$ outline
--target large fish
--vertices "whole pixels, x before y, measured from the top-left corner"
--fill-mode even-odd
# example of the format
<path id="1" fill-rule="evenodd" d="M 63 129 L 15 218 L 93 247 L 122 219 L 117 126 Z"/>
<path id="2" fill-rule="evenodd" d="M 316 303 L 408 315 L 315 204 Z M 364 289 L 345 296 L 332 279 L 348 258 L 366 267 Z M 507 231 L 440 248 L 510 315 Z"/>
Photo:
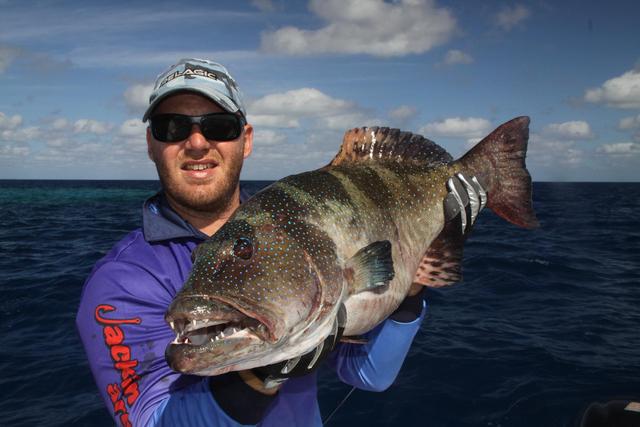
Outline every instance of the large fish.
<path id="1" fill-rule="evenodd" d="M 210 375 L 267 365 L 302 355 L 315 349 L 339 326 L 344 327 L 344 336 L 356 336 L 370 330 L 390 315 L 406 296 L 413 283 L 429 286 L 440 286 L 459 281 L 463 239 L 459 221 L 446 221 L 446 204 L 451 201 L 446 183 L 455 174 L 472 177 L 486 190 L 487 206 L 504 219 L 523 227 L 537 226 L 531 199 L 531 179 L 525 165 L 529 117 L 519 117 L 500 126 L 455 162 L 444 149 L 422 136 L 387 128 L 361 128 L 348 131 L 338 154 L 326 167 L 280 179 L 244 203 L 218 232 L 194 250 L 194 265 L 189 279 L 169 307 L 166 318 L 178 336 L 166 349 L 167 360 L 173 369 L 189 374 Z"/>

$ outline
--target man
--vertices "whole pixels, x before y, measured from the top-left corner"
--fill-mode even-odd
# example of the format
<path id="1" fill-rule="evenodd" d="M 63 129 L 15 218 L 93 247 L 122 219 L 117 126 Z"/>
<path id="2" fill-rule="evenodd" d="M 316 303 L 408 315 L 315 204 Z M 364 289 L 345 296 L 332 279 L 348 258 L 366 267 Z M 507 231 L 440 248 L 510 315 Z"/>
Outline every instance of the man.
<path id="1" fill-rule="evenodd" d="M 94 267 L 84 287 L 76 322 L 96 383 L 110 412 L 119 425 L 203 425 L 320 426 L 315 373 L 290 378 L 270 388 L 264 381 L 266 377 L 278 372 L 268 368 L 231 373 L 210 378 L 184 375 L 171 370 L 165 361 L 164 350 L 175 335 L 164 320 L 165 311 L 187 278 L 192 265 L 191 252 L 225 223 L 241 202 L 239 177 L 243 162 L 251 153 L 253 145 L 253 127 L 246 122 L 246 114 L 237 85 L 223 66 L 206 60 L 184 59 L 158 77 L 143 121 L 151 121 L 147 130 L 148 156 L 155 163 L 163 189 L 143 204 L 143 227 L 128 234 Z M 394 381 L 423 318 L 425 309 L 420 293 L 407 298 L 391 317 L 368 334 L 366 344 L 339 344 L 328 359 L 342 381 L 365 390 L 384 390 Z"/>

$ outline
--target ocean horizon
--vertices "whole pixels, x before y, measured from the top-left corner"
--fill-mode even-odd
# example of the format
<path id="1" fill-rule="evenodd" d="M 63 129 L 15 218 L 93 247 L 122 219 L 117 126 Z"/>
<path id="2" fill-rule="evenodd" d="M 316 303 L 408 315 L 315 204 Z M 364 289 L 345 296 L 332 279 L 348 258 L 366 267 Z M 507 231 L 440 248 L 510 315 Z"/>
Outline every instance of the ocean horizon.
<path id="1" fill-rule="evenodd" d="M 341 406 L 328 425 L 413 426 L 562 426 L 573 427 L 577 418 L 590 402 L 640 397 L 640 347 L 637 343 L 640 320 L 640 228 L 635 217 L 640 210 L 640 182 L 533 182 L 533 201 L 541 226 L 533 231 L 516 228 L 485 208 L 465 246 L 462 282 L 442 289 L 427 289 L 429 312 L 395 383 L 381 394 L 356 390 Z M 141 224 L 141 204 L 159 188 L 159 180 L 13 180 L 1 179 L 0 184 L 0 256 L 0 319 L 4 344 L 0 350 L 0 386 L 8 393 L 0 403 L 0 420 L 10 426 L 113 426 L 92 377 L 74 323 L 82 286 L 93 265 L 119 240 Z M 352 388 L 341 383 L 329 368 L 319 372 L 319 401 L 323 418 L 333 411 Z M 243 188 L 252 194 L 273 180 L 242 180 Z"/>

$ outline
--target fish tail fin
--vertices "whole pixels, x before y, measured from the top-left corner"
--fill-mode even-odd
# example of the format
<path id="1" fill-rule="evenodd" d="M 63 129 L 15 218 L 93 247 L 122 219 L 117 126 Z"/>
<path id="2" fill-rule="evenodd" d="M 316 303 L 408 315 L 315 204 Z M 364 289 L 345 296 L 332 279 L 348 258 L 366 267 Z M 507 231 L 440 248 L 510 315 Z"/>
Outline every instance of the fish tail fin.
<path id="1" fill-rule="evenodd" d="M 525 162 L 529 133 L 530 117 L 522 116 L 505 123 L 500 126 L 487 136 L 455 163 L 462 164 L 462 172 L 468 171 L 476 176 L 484 187 L 488 194 L 487 206 L 498 215 L 504 219 L 516 225 L 526 228 L 533 228 L 539 225 L 533 208 L 532 197 L 532 179 L 526 168 Z"/>

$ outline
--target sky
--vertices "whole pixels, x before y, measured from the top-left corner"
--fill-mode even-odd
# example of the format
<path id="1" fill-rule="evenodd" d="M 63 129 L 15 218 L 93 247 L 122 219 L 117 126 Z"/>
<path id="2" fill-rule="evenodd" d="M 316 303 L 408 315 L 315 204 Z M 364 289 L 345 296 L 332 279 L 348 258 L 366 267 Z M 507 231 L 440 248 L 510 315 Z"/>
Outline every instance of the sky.
<path id="1" fill-rule="evenodd" d="M 254 150 L 243 169 L 242 178 L 273 180 L 326 165 L 337 152 L 346 129 L 364 126 L 388 126 L 421 134 L 443 146 L 456 159 L 503 122 L 524 114 L 531 118 L 527 165 L 534 181 L 640 181 L 640 1 L 551 1 L 369 0 L 133 1 L 121 2 L 0 0 L 0 179 L 157 179 L 155 167 L 146 155 L 145 124 L 140 121 L 156 76 L 183 57 L 207 58 L 224 64 L 239 84 L 255 134 Z"/>

